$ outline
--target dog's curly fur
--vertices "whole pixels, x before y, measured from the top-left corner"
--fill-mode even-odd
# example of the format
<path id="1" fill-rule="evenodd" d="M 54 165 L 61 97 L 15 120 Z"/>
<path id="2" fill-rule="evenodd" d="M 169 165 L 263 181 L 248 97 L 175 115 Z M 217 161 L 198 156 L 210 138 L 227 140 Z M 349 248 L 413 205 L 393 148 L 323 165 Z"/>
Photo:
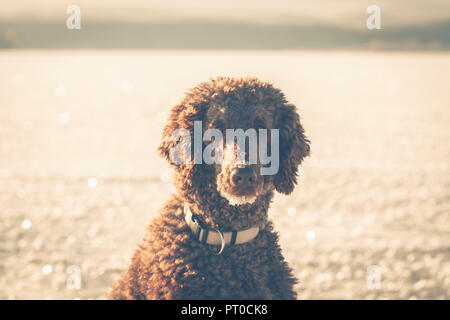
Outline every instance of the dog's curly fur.
<path id="1" fill-rule="evenodd" d="M 235 205 L 231 204 L 222 190 L 229 190 L 227 166 L 188 163 L 171 164 L 175 171 L 174 181 L 177 191 L 148 226 L 145 237 L 133 257 L 128 269 L 115 284 L 109 296 L 113 299 L 296 299 L 296 294 L 293 288 L 296 281 L 281 252 L 278 242 L 278 237 L 268 216 L 268 210 L 274 190 L 286 194 L 291 193 L 297 181 L 297 170 L 304 157 L 309 156 L 310 148 L 294 105 L 288 103 L 280 90 L 255 78 L 230 78 L 220 77 L 200 84 L 188 92 L 181 103 L 172 108 L 168 122 L 164 129 L 162 141 L 158 149 L 161 156 L 170 162 L 176 142 L 171 137 L 175 129 L 187 129 L 192 134 L 195 120 L 202 121 L 204 130 L 213 127 L 220 129 L 229 128 L 256 128 L 279 129 L 279 172 L 274 175 L 259 176 L 258 188 L 253 189 L 256 201 Z M 257 225 L 264 226 L 255 239 L 245 243 L 227 247 L 221 255 L 216 255 L 217 247 L 195 241 L 184 219 L 183 204 L 188 204 L 193 212 L 201 217 L 207 227 L 224 231 L 248 229 Z"/>

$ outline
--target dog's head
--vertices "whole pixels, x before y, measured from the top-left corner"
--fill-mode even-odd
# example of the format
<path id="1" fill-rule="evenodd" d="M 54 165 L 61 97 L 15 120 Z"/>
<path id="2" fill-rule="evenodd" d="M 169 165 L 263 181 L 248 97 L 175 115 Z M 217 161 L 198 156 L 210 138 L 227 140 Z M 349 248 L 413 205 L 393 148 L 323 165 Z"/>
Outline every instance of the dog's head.
<path id="1" fill-rule="evenodd" d="M 231 206 L 251 205 L 260 197 L 275 190 L 285 194 L 291 193 L 297 181 L 298 168 L 304 157 L 309 155 L 310 147 L 294 105 L 287 103 L 283 93 L 268 83 L 264 83 L 254 78 L 237 79 L 229 78 L 218 78 L 209 82 L 202 83 L 188 92 L 180 104 L 172 108 L 168 123 L 164 128 L 162 142 L 158 149 L 160 155 L 169 161 L 176 171 L 175 179 L 177 187 L 189 202 L 203 201 L 204 202 L 221 200 Z"/>

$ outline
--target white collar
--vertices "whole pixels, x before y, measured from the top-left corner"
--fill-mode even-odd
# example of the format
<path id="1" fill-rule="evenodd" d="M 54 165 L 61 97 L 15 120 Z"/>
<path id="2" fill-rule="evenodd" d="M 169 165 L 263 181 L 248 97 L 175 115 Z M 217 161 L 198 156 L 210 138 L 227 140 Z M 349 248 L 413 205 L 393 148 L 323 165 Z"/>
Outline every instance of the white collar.
<path id="1" fill-rule="evenodd" d="M 217 255 L 221 254 L 226 245 L 232 245 L 245 243 L 250 241 L 254 239 L 262 228 L 257 226 L 255 227 L 239 231 L 236 230 L 228 232 L 222 232 L 217 229 L 209 229 L 204 227 L 196 216 L 191 211 L 188 205 L 186 203 L 184 207 L 185 218 L 186 222 L 190 228 L 193 234 L 195 239 L 203 243 L 221 246 L 221 247 Z"/>

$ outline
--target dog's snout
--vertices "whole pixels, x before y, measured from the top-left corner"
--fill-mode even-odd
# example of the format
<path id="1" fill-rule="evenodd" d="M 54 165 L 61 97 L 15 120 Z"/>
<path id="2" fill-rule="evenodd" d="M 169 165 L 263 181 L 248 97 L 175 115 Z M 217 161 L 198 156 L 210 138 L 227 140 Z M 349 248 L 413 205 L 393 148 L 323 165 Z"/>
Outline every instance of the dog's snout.
<path id="1" fill-rule="evenodd" d="M 239 168 L 235 168 L 231 173 L 231 180 L 234 185 L 238 187 L 247 187 L 254 186 L 256 182 L 257 178 L 255 170 L 251 167 L 247 166 L 248 167 Z"/>

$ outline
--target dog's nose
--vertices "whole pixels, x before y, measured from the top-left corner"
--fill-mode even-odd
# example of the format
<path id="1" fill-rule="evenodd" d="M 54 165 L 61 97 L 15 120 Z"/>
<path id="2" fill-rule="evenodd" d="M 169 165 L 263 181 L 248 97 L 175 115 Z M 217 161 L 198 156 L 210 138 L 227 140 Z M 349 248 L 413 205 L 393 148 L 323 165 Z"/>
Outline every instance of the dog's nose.
<path id="1" fill-rule="evenodd" d="M 235 168 L 231 173 L 231 178 L 232 182 L 235 186 L 242 187 L 246 187 L 253 186 L 256 182 L 257 177 L 255 171 L 252 167 L 244 167 L 242 168 Z"/>

